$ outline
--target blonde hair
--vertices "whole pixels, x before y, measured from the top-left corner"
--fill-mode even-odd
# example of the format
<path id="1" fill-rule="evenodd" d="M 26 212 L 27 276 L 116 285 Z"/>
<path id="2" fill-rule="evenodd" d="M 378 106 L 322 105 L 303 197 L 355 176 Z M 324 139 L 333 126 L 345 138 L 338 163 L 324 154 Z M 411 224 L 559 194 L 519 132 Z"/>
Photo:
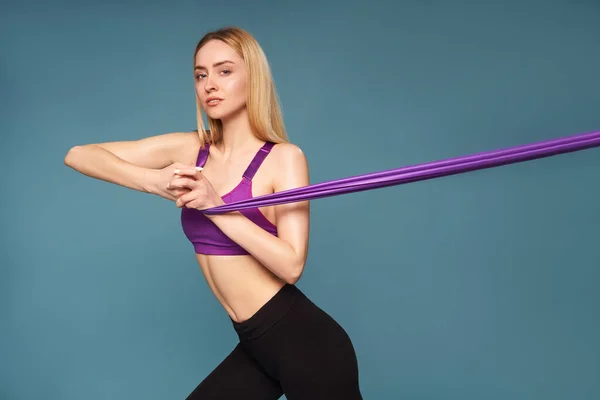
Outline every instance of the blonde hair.
<path id="1" fill-rule="evenodd" d="M 250 126 L 255 136 L 262 140 L 277 143 L 288 142 L 288 139 L 278 98 L 269 64 L 263 50 L 255 38 L 245 30 L 235 27 L 226 27 L 205 34 L 198 43 L 194 52 L 194 67 L 196 54 L 205 44 L 212 40 L 220 40 L 234 49 L 244 61 L 247 77 L 247 95 L 246 104 L 248 112 Z M 196 94 L 197 125 L 202 149 L 206 142 L 217 143 L 222 140 L 222 128 L 221 121 L 213 119 L 207 116 L 209 131 L 205 128 L 203 120 L 203 111 L 200 102 Z"/>

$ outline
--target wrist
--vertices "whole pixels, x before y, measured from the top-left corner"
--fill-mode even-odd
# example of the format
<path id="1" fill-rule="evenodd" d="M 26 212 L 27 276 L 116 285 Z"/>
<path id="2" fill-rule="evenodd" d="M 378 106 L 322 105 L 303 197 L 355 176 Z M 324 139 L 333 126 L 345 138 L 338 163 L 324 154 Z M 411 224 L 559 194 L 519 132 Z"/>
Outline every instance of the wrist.
<path id="1" fill-rule="evenodd" d="M 143 191 L 150 194 L 157 194 L 157 187 L 156 183 L 158 180 L 158 172 L 160 171 L 154 169 L 144 168 L 142 171 L 141 186 Z"/>
<path id="2" fill-rule="evenodd" d="M 217 195 L 216 195 L 213 197 L 214 199 L 208 207 L 206 207 L 206 209 L 210 209 L 226 204 L 224 200 L 220 197 Z M 218 214 L 216 215 L 209 215 L 212 217 L 217 216 Z"/>

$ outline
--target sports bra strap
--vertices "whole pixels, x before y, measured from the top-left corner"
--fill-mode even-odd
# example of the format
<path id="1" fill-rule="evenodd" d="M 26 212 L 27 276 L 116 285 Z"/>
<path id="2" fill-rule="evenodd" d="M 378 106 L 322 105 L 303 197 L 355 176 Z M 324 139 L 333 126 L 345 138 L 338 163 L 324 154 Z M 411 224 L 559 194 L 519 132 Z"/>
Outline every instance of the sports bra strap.
<path id="1" fill-rule="evenodd" d="M 209 155 L 209 144 L 205 142 L 205 147 L 200 149 L 199 154 L 197 160 L 196 166 L 200 167 L 204 167 Z"/>
<path id="2" fill-rule="evenodd" d="M 257 153 L 244 173 L 243 177 L 249 180 L 252 180 L 255 174 L 264 160 L 267 156 L 275 144 L 272 142 L 266 142 Z"/>

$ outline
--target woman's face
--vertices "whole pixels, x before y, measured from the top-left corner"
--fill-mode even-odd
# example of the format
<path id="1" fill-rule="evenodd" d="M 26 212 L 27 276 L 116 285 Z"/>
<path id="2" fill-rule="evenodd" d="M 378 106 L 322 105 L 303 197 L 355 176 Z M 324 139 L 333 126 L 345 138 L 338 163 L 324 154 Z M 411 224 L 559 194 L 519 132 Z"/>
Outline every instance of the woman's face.
<path id="1" fill-rule="evenodd" d="M 196 53 L 194 75 L 196 92 L 201 105 L 208 116 L 213 119 L 224 119 L 236 115 L 246 107 L 246 73 L 243 60 L 236 51 L 220 40 L 211 40 Z"/>

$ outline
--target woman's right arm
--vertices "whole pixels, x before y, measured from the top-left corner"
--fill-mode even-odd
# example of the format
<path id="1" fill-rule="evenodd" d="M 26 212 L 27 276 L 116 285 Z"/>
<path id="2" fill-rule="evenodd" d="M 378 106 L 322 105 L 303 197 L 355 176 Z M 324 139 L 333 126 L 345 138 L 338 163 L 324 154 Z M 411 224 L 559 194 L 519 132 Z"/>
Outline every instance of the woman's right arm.
<path id="1" fill-rule="evenodd" d="M 87 176 L 123 186 L 138 191 L 155 194 L 172 200 L 176 199 L 176 193 L 166 190 L 166 186 L 172 177 L 172 170 L 185 164 L 180 162 L 188 157 L 184 154 L 195 148 L 198 141 L 197 132 L 175 132 L 145 138 L 137 140 L 89 144 L 75 146 L 69 150 L 64 160 L 66 165 Z"/>

